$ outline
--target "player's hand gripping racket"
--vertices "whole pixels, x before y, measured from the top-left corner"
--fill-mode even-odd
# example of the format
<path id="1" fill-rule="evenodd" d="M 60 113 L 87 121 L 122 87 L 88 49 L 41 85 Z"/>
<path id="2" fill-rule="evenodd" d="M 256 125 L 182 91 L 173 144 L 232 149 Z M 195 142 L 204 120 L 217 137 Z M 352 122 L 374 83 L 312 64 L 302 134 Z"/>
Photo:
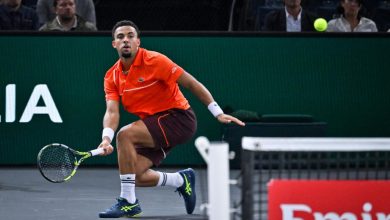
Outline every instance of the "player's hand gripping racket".
<path id="1" fill-rule="evenodd" d="M 75 174 L 79 165 L 86 159 L 90 157 L 98 155 L 104 153 L 104 149 L 102 148 L 95 149 L 88 152 L 80 152 L 73 149 L 63 144 L 53 143 L 46 146 L 42 148 L 38 154 L 37 159 L 37 164 L 40 172 L 44 178 L 51 182 L 55 183 L 59 183 L 67 181 L 72 178 Z"/>

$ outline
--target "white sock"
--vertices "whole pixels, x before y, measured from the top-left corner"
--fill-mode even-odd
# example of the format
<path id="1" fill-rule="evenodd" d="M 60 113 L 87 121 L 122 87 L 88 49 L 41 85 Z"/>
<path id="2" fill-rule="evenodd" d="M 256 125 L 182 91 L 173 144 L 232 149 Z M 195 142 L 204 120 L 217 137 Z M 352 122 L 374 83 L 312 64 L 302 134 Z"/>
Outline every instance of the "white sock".
<path id="1" fill-rule="evenodd" d="M 120 197 L 124 198 L 125 199 L 130 203 L 134 204 L 136 200 L 135 191 L 135 179 L 136 175 L 134 174 L 127 174 L 123 175 L 120 175 L 121 183 L 121 190 Z"/>
<path id="2" fill-rule="evenodd" d="M 183 185 L 184 181 L 182 176 L 177 172 L 175 173 L 171 173 L 159 172 L 157 171 L 160 177 L 158 182 L 157 186 L 172 186 L 177 188 Z"/>

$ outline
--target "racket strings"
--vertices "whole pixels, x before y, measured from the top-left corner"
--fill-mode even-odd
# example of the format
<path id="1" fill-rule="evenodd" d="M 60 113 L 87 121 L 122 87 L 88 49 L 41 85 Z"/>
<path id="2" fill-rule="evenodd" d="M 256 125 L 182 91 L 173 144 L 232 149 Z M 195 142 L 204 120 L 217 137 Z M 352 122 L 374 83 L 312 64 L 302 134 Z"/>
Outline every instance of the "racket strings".
<path id="1" fill-rule="evenodd" d="M 52 181 L 57 182 L 63 181 L 66 178 L 70 176 L 74 169 L 76 164 L 76 159 L 72 152 L 68 149 L 59 145 L 53 145 L 46 148 L 41 152 L 40 157 L 40 162 L 39 160 L 41 170 L 45 177 L 46 177 Z"/>

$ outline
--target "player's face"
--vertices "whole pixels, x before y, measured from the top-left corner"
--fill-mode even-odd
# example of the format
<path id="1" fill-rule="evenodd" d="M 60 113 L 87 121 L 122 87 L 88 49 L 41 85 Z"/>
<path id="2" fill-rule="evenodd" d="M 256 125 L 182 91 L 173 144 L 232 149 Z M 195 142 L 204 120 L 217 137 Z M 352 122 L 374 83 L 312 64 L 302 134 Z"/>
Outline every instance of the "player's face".
<path id="1" fill-rule="evenodd" d="M 135 29 L 133 27 L 129 26 L 120 26 L 122 27 L 118 27 L 115 31 L 114 37 L 115 37 L 112 43 L 112 46 L 117 49 L 119 57 L 128 58 L 134 57 L 137 52 L 138 48 L 140 44 L 140 40 Z"/>

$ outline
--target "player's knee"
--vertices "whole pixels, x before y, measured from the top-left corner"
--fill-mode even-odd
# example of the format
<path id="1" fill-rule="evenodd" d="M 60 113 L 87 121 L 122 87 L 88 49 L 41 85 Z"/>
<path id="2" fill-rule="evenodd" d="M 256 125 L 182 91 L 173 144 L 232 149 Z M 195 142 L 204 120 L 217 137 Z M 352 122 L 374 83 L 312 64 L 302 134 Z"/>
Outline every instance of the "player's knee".
<path id="1" fill-rule="evenodd" d="M 126 126 L 122 128 L 121 128 L 117 134 L 117 142 L 120 143 L 129 142 L 134 143 L 136 142 L 135 133 L 134 129 L 130 126 Z"/>

